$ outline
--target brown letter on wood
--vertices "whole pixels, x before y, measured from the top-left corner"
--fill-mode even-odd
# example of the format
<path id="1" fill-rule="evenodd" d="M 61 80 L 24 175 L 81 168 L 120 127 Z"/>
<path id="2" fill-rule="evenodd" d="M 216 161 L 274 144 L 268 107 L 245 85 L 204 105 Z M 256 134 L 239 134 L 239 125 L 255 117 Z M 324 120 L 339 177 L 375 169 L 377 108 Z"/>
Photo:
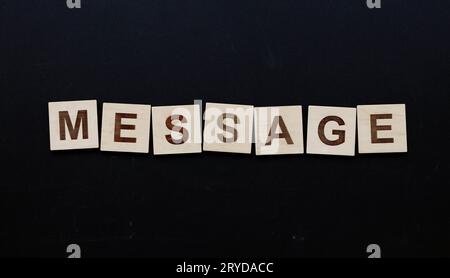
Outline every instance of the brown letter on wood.
<path id="1" fill-rule="evenodd" d="M 320 140 L 325 144 L 330 146 L 334 146 L 339 145 L 345 142 L 345 131 L 343 130 L 333 130 L 332 133 L 334 135 L 338 135 L 338 139 L 334 140 L 331 140 L 327 139 L 324 133 L 325 126 L 328 122 L 333 121 L 339 124 L 340 126 L 345 125 L 345 123 L 342 118 L 341 118 L 337 116 L 327 116 L 319 123 L 318 132 Z"/>
<path id="2" fill-rule="evenodd" d="M 171 144 L 177 145 L 185 143 L 188 140 L 189 136 L 189 131 L 184 128 L 179 126 L 175 126 L 172 122 L 172 121 L 177 120 L 181 122 L 182 123 L 186 123 L 187 121 L 185 117 L 181 115 L 172 115 L 166 119 L 166 125 L 168 129 L 178 132 L 182 134 L 182 138 L 180 139 L 175 139 L 170 135 L 165 135 L 166 140 Z"/>
<path id="3" fill-rule="evenodd" d="M 392 126 L 390 125 L 377 125 L 377 120 L 380 119 L 392 119 L 392 114 L 372 114 L 371 116 L 370 114 L 371 134 L 371 141 L 373 144 L 378 143 L 394 143 L 394 138 L 378 138 L 378 136 L 377 132 L 380 130 L 392 130 Z"/>
<path id="4" fill-rule="evenodd" d="M 234 124 L 238 124 L 239 122 L 237 115 L 229 113 L 224 113 L 219 117 L 217 121 L 218 125 L 222 127 L 224 131 L 233 131 L 233 137 L 229 138 L 230 137 L 226 138 L 223 134 L 219 134 L 218 136 L 219 140 L 220 140 L 225 143 L 232 143 L 237 141 L 238 136 L 238 132 L 237 130 L 226 125 L 225 126 L 224 120 L 227 118 L 232 118 L 234 123 Z"/>
<path id="5" fill-rule="evenodd" d="M 88 125 L 87 110 L 80 110 L 77 114 L 75 125 L 75 127 L 73 127 L 68 111 L 60 111 L 59 114 L 59 124 L 60 136 L 60 140 L 66 140 L 66 134 L 65 125 L 67 124 L 68 129 L 71 139 L 74 140 L 78 138 L 78 135 L 81 124 L 82 126 L 82 138 L 84 139 L 88 139 Z"/>
<path id="6" fill-rule="evenodd" d="M 122 118 L 131 119 L 137 119 L 137 114 L 127 113 L 116 113 L 115 116 L 115 123 L 114 138 L 114 142 L 132 143 L 136 143 L 136 138 L 122 137 L 121 136 L 121 130 L 135 130 L 135 125 L 125 125 L 121 123 Z"/>
<path id="7" fill-rule="evenodd" d="M 281 116 L 276 116 L 273 121 L 268 137 L 267 141 L 265 145 L 267 146 L 272 144 L 272 140 L 275 138 L 284 138 L 289 145 L 294 143 L 287 129 L 283 119 Z M 281 133 L 276 133 L 276 129 L 279 124 L 281 131 Z"/>

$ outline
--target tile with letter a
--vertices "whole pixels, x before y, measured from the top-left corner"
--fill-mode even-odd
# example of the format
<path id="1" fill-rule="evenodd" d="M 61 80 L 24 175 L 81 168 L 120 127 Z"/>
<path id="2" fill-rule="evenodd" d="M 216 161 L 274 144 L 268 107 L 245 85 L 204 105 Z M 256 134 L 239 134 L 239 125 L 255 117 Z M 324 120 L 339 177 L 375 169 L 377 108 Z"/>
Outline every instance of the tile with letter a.
<path id="1" fill-rule="evenodd" d="M 105 103 L 103 105 L 101 143 L 101 150 L 104 151 L 126 152 L 141 153 L 149 153 L 151 105 L 131 104 Z"/>
<path id="2" fill-rule="evenodd" d="M 50 150 L 60 150 L 81 149 L 98 148 L 98 131 L 97 108 L 97 100 L 83 100 L 81 101 L 72 101 L 50 102 L 48 104 L 49 120 L 50 142 Z"/>
<path id="3" fill-rule="evenodd" d="M 307 154 L 313 154 L 334 155 L 351 156 L 355 156 L 356 108 L 341 107 L 309 106 L 308 111 L 307 146 Z"/>
<path id="4" fill-rule="evenodd" d="M 278 107 L 259 107 L 254 109 L 256 145 L 256 155 L 270 155 L 293 154 L 301 154 L 304 152 L 303 139 L 302 114 L 302 106 L 280 106 Z"/>
<path id="5" fill-rule="evenodd" d="M 206 103 L 204 132 L 203 143 L 203 150 L 217 152 L 240 153 L 250 154 L 252 145 L 253 113 L 253 106 L 245 105 L 210 103 Z"/>
<path id="6" fill-rule="evenodd" d="M 388 104 L 386 105 L 361 105 L 357 106 L 358 122 L 358 149 L 360 154 L 369 153 L 394 153 L 407 152 L 407 139 L 406 116 L 406 109 L 405 104 Z"/>
<path id="7" fill-rule="evenodd" d="M 170 154 L 195 153 L 199 153 L 202 151 L 201 146 L 201 124 L 200 105 L 180 105 L 178 106 L 168 106 L 152 107 L 152 119 L 153 141 L 153 151 L 155 155 Z"/>

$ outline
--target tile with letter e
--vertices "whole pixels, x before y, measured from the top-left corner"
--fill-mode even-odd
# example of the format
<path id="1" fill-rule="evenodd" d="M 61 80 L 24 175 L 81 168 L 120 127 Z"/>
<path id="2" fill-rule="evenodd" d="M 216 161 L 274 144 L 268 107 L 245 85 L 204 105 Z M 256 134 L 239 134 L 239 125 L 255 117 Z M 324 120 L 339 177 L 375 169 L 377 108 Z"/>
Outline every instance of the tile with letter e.
<path id="1" fill-rule="evenodd" d="M 206 103 L 205 116 L 204 136 L 203 139 L 203 150 L 206 151 L 250 154 L 252 145 L 253 113 L 253 106 L 245 105 L 210 103 Z"/>
<path id="2" fill-rule="evenodd" d="M 127 152 L 140 153 L 149 153 L 150 124 L 151 110 L 151 105 L 131 104 L 105 103 L 103 105 L 101 141 L 101 151 Z"/>
<path id="3" fill-rule="evenodd" d="M 81 101 L 72 101 L 50 102 L 48 104 L 49 120 L 50 142 L 50 150 L 60 150 L 81 149 L 98 148 L 98 137 L 97 102 L 96 100 L 83 100 Z"/>
<path id="4" fill-rule="evenodd" d="M 278 107 L 259 107 L 254 109 L 256 145 L 256 155 L 270 155 L 293 154 L 302 154 L 304 151 L 302 117 L 302 106 L 280 106 Z"/>
<path id="5" fill-rule="evenodd" d="M 356 116 L 356 108 L 342 107 L 309 106 L 308 111 L 307 145 L 307 154 L 313 154 L 334 155 L 351 156 L 355 156 Z"/>
<path id="6" fill-rule="evenodd" d="M 170 154 L 195 153 L 201 153 L 201 124 L 200 105 L 180 105 L 178 106 L 168 106 L 152 107 L 152 119 L 153 141 L 153 152 L 155 155 Z"/>
<path id="7" fill-rule="evenodd" d="M 361 105 L 357 106 L 358 122 L 358 149 L 360 154 L 369 153 L 394 153 L 407 152 L 407 139 L 406 116 L 406 109 L 405 104 L 388 104 L 386 105 Z"/>

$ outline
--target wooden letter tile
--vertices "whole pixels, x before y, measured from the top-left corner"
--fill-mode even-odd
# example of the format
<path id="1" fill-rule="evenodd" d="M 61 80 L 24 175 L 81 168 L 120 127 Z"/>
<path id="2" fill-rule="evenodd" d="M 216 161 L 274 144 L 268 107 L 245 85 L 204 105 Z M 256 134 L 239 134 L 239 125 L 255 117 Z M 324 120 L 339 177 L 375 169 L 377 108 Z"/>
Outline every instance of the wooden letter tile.
<path id="1" fill-rule="evenodd" d="M 168 154 L 195 153 L 201 153 L 201 122 L 200 107 L 197 105 L 182 105 L 180 106 L 170 106 L 152 107 L 152 119 L 153 141 L 153 149 L 155 155 Z"/>
<path id="2" fill-rule="evenodd" d="M 361 105 L 357 106 L 358 114 L 358 145 L 359 153 L 392 153 L 407 152 L 407 140 L 406 117 L 406 109 L 404 104 L 393 104 L 389 105 Z"/>
<path id="3" fill-rule="evenodd" d="M 243 153 L 250 154 L 252 145 L 253 113 L 253 106 L 243 105 L 224 104 L 212 103 L 206 103 L 204 135 L 203 142 L 203 150 L 206 151 L 222 152 L 237 153 Z"/>
<path id="4" fill-rule="evenodd" d="M 255 108 L 255 125 L 256 147 L 256 155 L 302 154 L 304 152 L 303 139 L 302 114 L 302 106 L 281 106 L 279 107 L 263 107 Z"/>
<path id="5" fill-rule="evenodd" d="M 81 149 L 98 148 L 98 131 L 97 108 L 97 100 L 85 100 L 83 101 L 48 102 L 49 120 L 50 142 L 50 151 L 58 150 Z"/>
<path id="6" fill-rule="evenodd" d="M 308 116 L 307 149 L 308 154 L 340 155 L 345 156 L 355 156 L 356 110 L 356 108 L 338 107 L 309 106 Z"/>
<path id="7" fill-rule="evenodd" d="M 149 152 L 150 121 L 151 113 L 151 105 L 128 104 L 104 103 L 103 108 L 101 142 L 101 151 L 107 151 L 124 152 L 145 153 Z"/>

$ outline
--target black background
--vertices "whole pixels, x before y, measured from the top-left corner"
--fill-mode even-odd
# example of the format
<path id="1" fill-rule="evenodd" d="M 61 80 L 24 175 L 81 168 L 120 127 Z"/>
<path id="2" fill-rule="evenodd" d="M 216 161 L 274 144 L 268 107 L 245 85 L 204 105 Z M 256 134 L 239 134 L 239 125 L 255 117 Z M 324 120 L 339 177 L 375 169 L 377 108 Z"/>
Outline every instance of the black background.
<path id="1" fill-rule="evenodd" d="M 65 247 L 71 243 L 80 244 L 83 257 L 104 256 L 198 257 L 296 257 L 337 256 L 366 257 L 366 245 L 379 243 L 384 257 L 407 256 L 450 256 L 449 182 L 448 141 L 450 51 L 450 2 L 446 0 L 382 0 L 382 10 L 368 10 L 364 0 L 253 1 L 83 0 L 81 10 L 69 10 L 64 1 L 0 0 L 0 83 L 1 107 L 0 256 L 66 256 Z M 354 106 L 359 104 L 406 103 L 409 153 L 344 157 L 304 155 L 268 157 L 214 153 L 157 157 L 150 155 L 108 153 L 97 150 L 49 152 L 47 102 L 98 99 L 101 122 L 101 102 L 111 102 L 162 105 L 191 104 L 193 100 L 256 105 L 303 105 L 305 118 L 307 105 Z"/>

